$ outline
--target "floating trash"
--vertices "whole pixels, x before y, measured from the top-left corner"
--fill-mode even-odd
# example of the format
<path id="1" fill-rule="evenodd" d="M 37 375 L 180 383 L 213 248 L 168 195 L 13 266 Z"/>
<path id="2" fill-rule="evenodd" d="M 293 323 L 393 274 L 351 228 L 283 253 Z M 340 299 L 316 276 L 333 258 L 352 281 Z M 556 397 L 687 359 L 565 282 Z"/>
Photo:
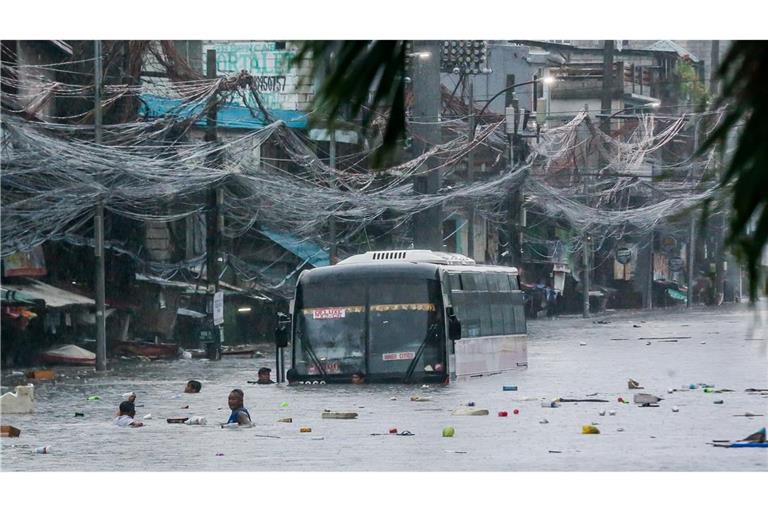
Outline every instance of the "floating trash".
<path id="1" fill-rule="evenodd" d="M 615 410 L 611 410 L 608 412 L 609 416 L 614 416 L 616 415 L 616 411 Z"/>
<path id="2" fill-rule="evenodd" d="M 475 407 L 475 402 L 470 401 L 470 402 L 467 403 L 466 406 L 471 407 Z"/>
<path id="3" fill-rule="evenodd" d="M 87 397 L 87 401 L 94 401 L 102 399 L 98 396 L 94 396 L 96 395 Z"/>
<path id="4" fill-rule="evenodd" d="M 617 432 L 624 432 L 624 428 L 617 428 Z"/>
<path id="5" fill-rule="evenodd" d="M 391 401 L 396 401 L 397 399 L 398 398 L 393 396 L 388 399 Z"/>
<path id="6" fill-rule="evenodd" d="M 724 404 L 724 401 L 722 400 L 717 400 L 712 403 L 719 405 Z"/>
<path id="7" fill-rule="evenodd" d="M 559 401 L 555 400 L 556 401 L 545 401 L 541 403 L 541 407 L 548 408 L 557 408 L 561 406 Z"/>
<path id="8" fill-rule="evenodd" d="M 650 394 L 644 393 L 638 393 L 633 396 L 633 402 L 637 404 L 646 405 L 656 404 L 663 399 L 661 398 Z"/>
<path id="9" fill-rule="evenodd" d="M 203 416 L 195 416 L 188 419 L 184 422 L 187 425 L 206 425 L 207 421 L 205 417 Z"/>
<path id="10" fill-rule="evenodd" d="M 519 414 L 519 410 L 518 409 L 514 409 L 513 412 L 514 415 L 518 415 Z"/>
<path id="11" fill-rule="evenodd" d="M 547 424 L 550 422 L 546 419 L 542 419 L 538 422 L 541 424 Z"/>
<path id="12" fill-rule="evenodd" d="M 462 406 L 460 406 L 452 411 L 451 415 L 458 416 L 485 416 L 489 414 L 489 411 L 486 409 L 478 409 Z"/>
<path id="13" fill-rule="evenodd" d="M 675 406 L 672 407 L 672 412 L 676 412 L 675 413 L 679 412 L 679 407 Z"/>
<path id="14" fill-rule="evenodd" d="M 635 380 L 630 378 L 628 381 L 628 389 L 644 389 L 644 388 L 640 386 L 639 382 L 635 381 Z"/>
<path id="15" fill-rule="evenodd" d="M 312 440 L 319 441 L 326 439 L 322 436 L 315 436 L 317 437 L 313 437 L 309 438 Z"/>
<path id="16" fill-rule="evenodd" d="M 302 427 L 299 429 L 300 433 L 308 433 L 312 432 L 312 429 L 308 427 Z"/>
<path id="17" fill-rule="evenodd" d="M 606 415 L 606 411 L 605 410 L 601 410 L 598 412 L 599 416 L 604 416 Z"/>
<path id="18" fill-rule="evenodd" d="M 502 391 L 516 391 L 518 390 L 518 386 L 516 385 L 504 385 L 502 389 L 504 390 Z"/>
<path id="19" fill-rule="evenodd" d="M 287 423 L 292 423 L 292 418 L 288 417 L 290 418 L 282 418 L 278 420 L 278 422 Z"/>
<path id="20" fill-rule="evenodd" d="M 600 432 L 598 428 L 592 425 L 583 425 L 582 428 L 582 434 L 599 434 Z"/>
<path id="21" fill-rule="evenodd" d="M 80 412 L 75 412 L 74 415 L 74 417 L 83 417 L 85 416 L 84 413 Z"/>
<path id="22" fill-rule="evenodd" d="M 454 427 L 444 427 L 442 430 L 442 437 L 454 437 L 455 431 Z"/>
<path id="23" fill-rule="evenodd" d="M 321 414 L 322 419 L 355 419 L 358 417 L 358 413 L 354 412 L 336 412 L 326 411 Z"/>
<path id="24" fill-rule="evenodd" d="M 389 434 L 397 434 L 398 432 L 397 428 L 390 428 L 388 431 Z"/>
<path id="25" fill-rule="evenodd" d="M 216 453 L 215 456 L 224 456 L 224 453 Z"/>
<path id="26" fill-rule="evenodd" d="M 152 415 L 153 414 L 149 413 L 143 416 L 144 421 L 145 420 L 147 420 L 152 419 Z"/>
<path id="27" fill-rule="evenodd" d="M 579 346 L 587 346 L 587 343 L 582 341 L 582 342 L 579 343 Z"/>
<path id="28" fill-rule="evenodd" d="M 431 400 L 431 398 L 427 397 L 412 396 L 411 398 L 410 396 L 410 401 L 417 402 L 427 402 Z"/>
<path id="29" fill-rule="evenodd" d="M 289 406 L 287 401 L 286 403 L 285 401 L 280 404 L 280 407 L 287 408 Z"/>
<path id="30" fill-rule="evenodd" d="M 499 417 L 506 417 L 508 416 L 508 412 L 506 411 L 499 411 L 498 414 Z"/>
<path id="31" fill-rule="evenodd" d="M 49 446 L 44 446 L 42 447 L 38 447 L 34 449 L 35 453 L 40 454 L 47 454 L 51 453 L 51 447 Z"/>

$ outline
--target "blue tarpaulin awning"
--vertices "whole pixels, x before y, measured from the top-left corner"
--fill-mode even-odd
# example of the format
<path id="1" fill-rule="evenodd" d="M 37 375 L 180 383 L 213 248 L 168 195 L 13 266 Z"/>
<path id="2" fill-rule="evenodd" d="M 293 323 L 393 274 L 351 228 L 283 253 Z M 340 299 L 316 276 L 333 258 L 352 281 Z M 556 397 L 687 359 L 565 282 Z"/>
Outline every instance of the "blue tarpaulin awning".
<path id="1" fill-rule="evenodd" d="M 318 245 L 308 241 L 303 241 L 284 233 L 279 233 L 263 229 L 259 232 L 274 242 L 314 267 L 328 266 L 330 263 L 328 252 Z"/>

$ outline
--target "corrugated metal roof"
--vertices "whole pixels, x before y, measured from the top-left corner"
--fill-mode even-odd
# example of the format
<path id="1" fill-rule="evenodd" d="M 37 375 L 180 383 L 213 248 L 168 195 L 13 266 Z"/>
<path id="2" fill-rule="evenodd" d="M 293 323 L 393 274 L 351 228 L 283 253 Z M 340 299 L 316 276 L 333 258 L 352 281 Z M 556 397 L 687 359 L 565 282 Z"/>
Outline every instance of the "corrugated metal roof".
<path id="1" fill-rule="evenodd" d="M 56 308 L 77 305 L 90 306 L 95 305 L 95 301 L 87 297 L 70 292 L 33 279 L 27 279 L 26 282 L 18 284 L 4 283 L 3 288 L 13 291 L 21 292 L 37 300 L 44 300 L 47 307 Z"/>
<path id="2" fill-rule="evenodd" d="M 643 49 L 653 51 L 658 51 L 673 52 L 682 57 L 687 57 L 696 62 L 700 61 L 700 59 L 678 44 L 670 40 L 660 40 Z"/>

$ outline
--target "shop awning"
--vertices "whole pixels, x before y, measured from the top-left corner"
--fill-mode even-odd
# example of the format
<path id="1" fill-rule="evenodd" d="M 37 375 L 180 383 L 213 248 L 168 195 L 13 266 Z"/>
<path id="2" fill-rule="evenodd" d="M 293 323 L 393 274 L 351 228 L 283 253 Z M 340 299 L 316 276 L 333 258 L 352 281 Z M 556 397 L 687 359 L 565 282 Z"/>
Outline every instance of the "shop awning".
<path id="1" fill-rule="evenodd" d="M 5 291 L 15 292 L 24 294 L 23 296 L 36 300 L 44 300 L 46 307 L 55 308 L 80 305 L 85 306 L 95 306 L 94 300 L 84 296 L 58 288 L 34 279 L 27 279 L 22 283 L 15 284 L 7 283 L 3 283 L 3 294 L 5 297 Z"/>
<path id="2" fill-rule="evenodd" d="M 314 267 L 328 266 L 330 263 L 328 252 L 323 249 L 318 245 L 307 241 L 302 241 L 288 234 L 275 232 L 264 229 L 259 232 L 274 242 Z"/>

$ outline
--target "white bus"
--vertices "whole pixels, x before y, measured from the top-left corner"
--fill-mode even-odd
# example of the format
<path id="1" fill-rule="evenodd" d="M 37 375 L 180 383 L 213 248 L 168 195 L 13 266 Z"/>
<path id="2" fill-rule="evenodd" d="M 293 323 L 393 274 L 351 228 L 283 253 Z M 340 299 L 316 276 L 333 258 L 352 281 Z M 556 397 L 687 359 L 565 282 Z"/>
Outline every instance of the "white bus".
<path id="1" fill-rule="evenodd" d="M 291 368 L 298 381 L 320 380 L 330 383 L 349 383 L 353 372 L 364 372 L 367 382 L 449 382 L 527 367 L 527 334 L 517 270 L 512 267 L 478 265 L 471 259 L 460 255 L 422 250 L 376 251 L 350 257 L 333 266 L 303 271 L 298 280 L 294 299 L 291 303 Z"/>

